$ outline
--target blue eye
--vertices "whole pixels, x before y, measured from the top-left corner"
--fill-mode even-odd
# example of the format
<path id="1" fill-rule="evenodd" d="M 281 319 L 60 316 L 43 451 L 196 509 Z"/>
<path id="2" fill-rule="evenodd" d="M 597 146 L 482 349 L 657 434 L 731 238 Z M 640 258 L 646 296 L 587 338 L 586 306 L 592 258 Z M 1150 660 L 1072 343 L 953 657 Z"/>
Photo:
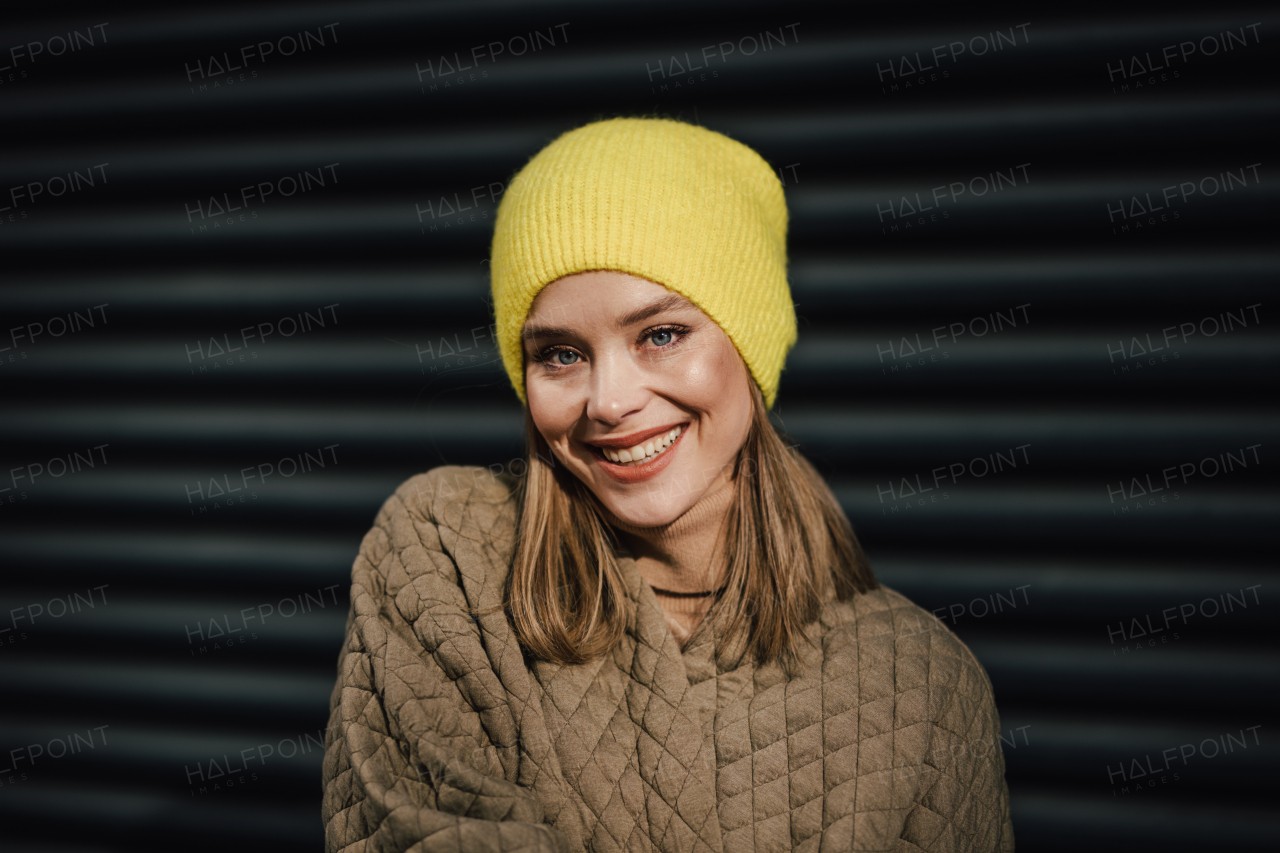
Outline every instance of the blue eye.
<path id="1" fill-rule="evenodd" d="M 570 350 L 561 350 L 553 355 L 557 363 L 567 366 L 576 363 L 579 358 L 578 354 Z"/>
<path id="2" fill-rule="evenodd" d="M 674 335 L 670 330 L 659 330 L 654 332 L 649 336 L 649 340 L 656 346 L 665 346 L 672 342 Z"/>

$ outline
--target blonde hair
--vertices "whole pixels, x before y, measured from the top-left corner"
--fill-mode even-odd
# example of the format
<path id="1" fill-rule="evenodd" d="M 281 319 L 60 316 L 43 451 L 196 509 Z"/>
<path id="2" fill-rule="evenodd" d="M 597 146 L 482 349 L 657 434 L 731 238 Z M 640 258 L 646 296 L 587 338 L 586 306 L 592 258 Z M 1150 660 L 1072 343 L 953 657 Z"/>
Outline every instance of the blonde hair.
<path id="1" fill-rule="evenodd" d="M 714 607 L 727 615 L 724 632 L 717 638 L 717 652 L 740 641 L 761 665 L 776 660 L 788 666 L 796 660 L 805 637 L 804 628 L 816 618 L 822 601 L 831 594 L 842 601 L 878 586 L 850 524 L 835 497 L 813 466 L 772 427 L 759 386 L 750 381 L 753 411 L 748 435 L 734 462 L 735 497 L 729 508 L 724 546 L 727 559 L 726 587 Z M 629 602 L 617 557 L 618 539 L 604 519 L 599 502 L 575 476 L 559 466 L 526 411 L 527 474 L 517 483 L 517 540 L 506 600 L 518 639 L 532 656 L 558 664 L 582 664 L 610 651 L 623 637 Z"/>

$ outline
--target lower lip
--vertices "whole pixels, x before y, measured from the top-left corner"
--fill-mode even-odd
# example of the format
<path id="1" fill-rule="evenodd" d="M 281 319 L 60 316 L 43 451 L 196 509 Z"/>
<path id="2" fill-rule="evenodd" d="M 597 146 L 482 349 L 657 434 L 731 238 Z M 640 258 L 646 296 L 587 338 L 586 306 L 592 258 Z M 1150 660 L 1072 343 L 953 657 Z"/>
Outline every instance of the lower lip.
<path id="1" fill-rule="evenodd" d="M 622 465 L 611 462 L 593 451 L 597 462 L 604 472 L 617 482 L 629 484 L 646 481 L 655 477 L 669 465 L 681 441 L 688 430 L 687 424 L 675 441 L 653 460 L 637 465 Z"/>

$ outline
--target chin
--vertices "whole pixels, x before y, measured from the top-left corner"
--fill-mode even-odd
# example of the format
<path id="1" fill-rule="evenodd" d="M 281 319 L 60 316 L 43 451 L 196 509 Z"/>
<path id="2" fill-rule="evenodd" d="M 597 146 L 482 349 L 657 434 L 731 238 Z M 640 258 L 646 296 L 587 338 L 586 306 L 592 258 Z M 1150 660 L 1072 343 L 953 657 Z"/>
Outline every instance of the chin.
<path id="1" fill-rule="evenodd" d="M 606 488 L 603 495 L 597 492 L 596 496 L 607 509 L 620 520 L 635 527 L 646 528 L 663 526 L 676 520 L 695 504 L 705 494 L 705 489 L 692 493 L 677 489 L 663 489 L 658 483 L 647 487 L 634 488 L 634 493 L 620 494 L 615 490 Z"/>

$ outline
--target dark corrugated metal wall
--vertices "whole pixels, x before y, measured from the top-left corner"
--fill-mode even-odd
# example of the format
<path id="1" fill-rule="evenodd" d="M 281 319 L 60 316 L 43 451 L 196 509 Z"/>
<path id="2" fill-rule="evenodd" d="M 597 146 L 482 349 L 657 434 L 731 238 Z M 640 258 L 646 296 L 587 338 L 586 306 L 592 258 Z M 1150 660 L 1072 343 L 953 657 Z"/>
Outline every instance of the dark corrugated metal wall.
<path id="1" fill-rule="evenodd" d="M 5 9 L 0 77 L 0 379 L 4 412 L 0 498 L 0 810 L 4 850 L 108 850 L 178 840 L 188 848 L 314 849 L 321 843 L 319 767 L 352 556 L 379 503 L 405 477 L 445 462 L 501 466 L 518 457 L 520 416 L 488 334 L 486 254 L 495 202 L 515 169 L 559 131 L 602 115 L 661 114 L 697 121 L 755 146 L 781 173 L 792 212 L 792 281 L 802 325 L 776 412 L 837 489 L 882 578 L 952 624 L 992 674 L 1002 715 L 1015 825 L 1023 850 L 1274 849 L 1280 827 L 1265 790 L 1276 765 L 1275 490 L 1277 340 L 1269 297 L 1280 269 L 1275 243 L 1277 110 L 1273 13 L 1245 5 L 1127 15 L 1110 4 L 987 8 L 788 3 L 482 3 L 222 4 L 186 11 L 82 5 Z"/>

